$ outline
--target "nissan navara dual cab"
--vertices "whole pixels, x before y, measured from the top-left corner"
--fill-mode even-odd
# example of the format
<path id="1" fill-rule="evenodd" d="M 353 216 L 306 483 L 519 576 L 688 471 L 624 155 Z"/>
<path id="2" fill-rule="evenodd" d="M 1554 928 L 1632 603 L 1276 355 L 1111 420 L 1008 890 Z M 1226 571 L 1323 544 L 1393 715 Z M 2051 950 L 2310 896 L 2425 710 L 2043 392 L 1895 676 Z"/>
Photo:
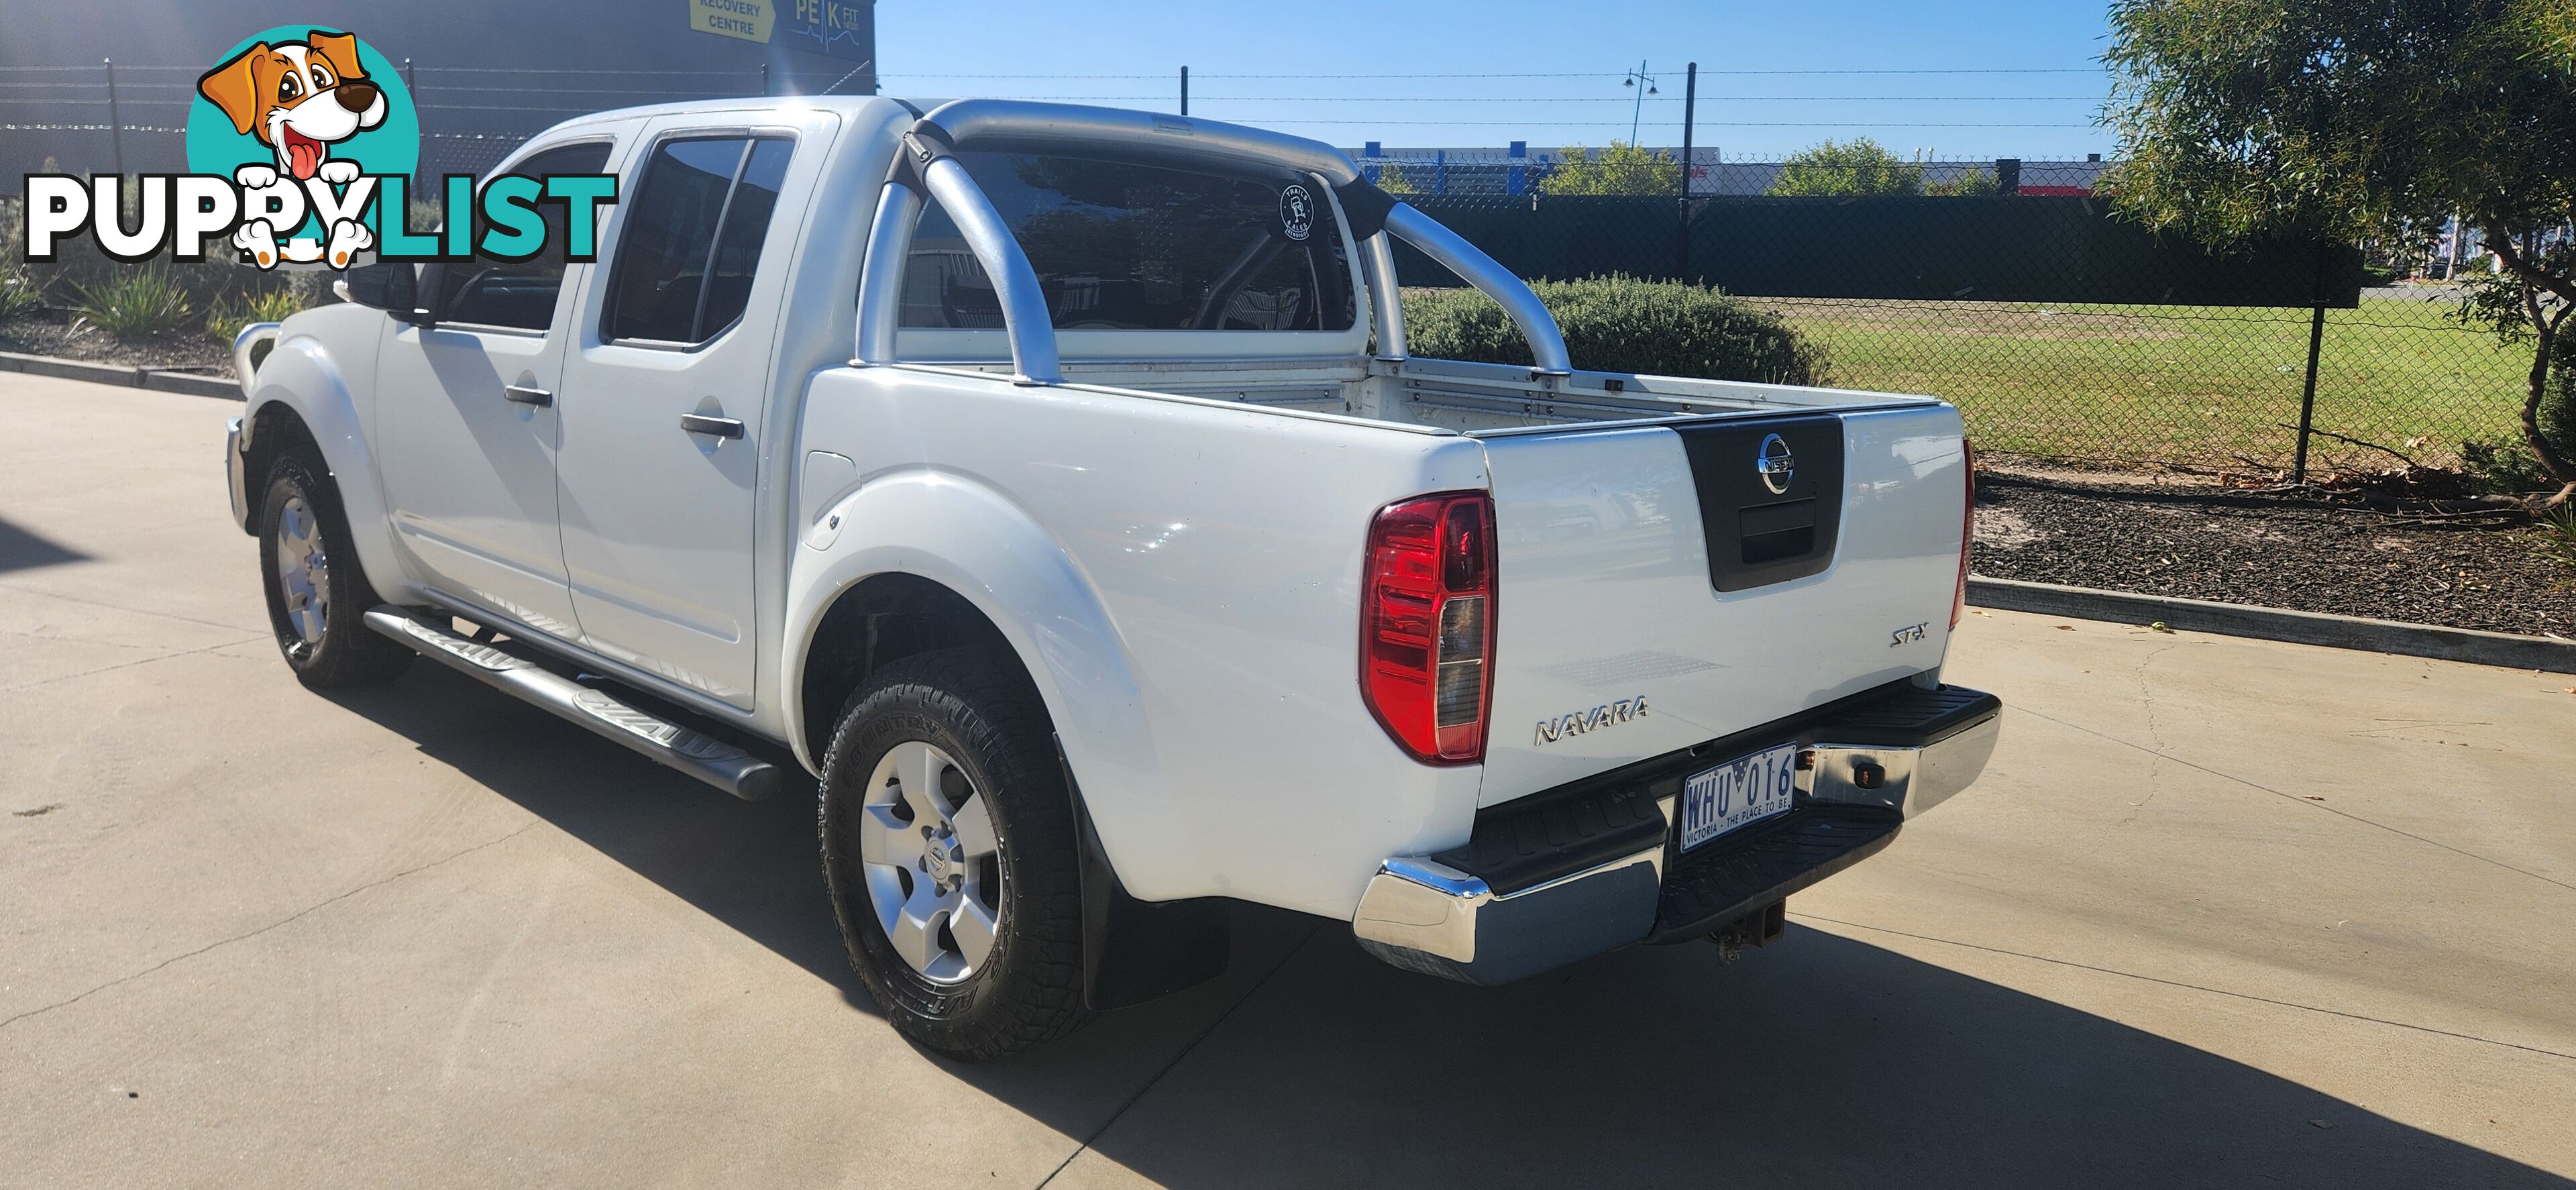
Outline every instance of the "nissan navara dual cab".
<path id="1" fill-rule="evenodd" d="M 1259 129 L 1139 112 L 981 99 L 922 107 L 870 98 L 699 102 L 582 117 L 531 139 L 500 172 L 617 174 L 598 259 L 363 266 L 340 279 L 348 301 L 247 330 L 235 348 L 248 404 L 226 447 L 235 519 L 258 540 L 268 609 L 287 664 L 312 687 L 387 681 L 424 655 L 740 797 L 815 790 L 826 889 L 859 977 L 903 1033 L 946 1055 L 990 1058 L 1065 1034 L 1095 1011 L 1187 987 L 1225 964 L 1227 900 L 1346 920 L 1361 946 L 1402 969 L 1494 985 L 1636 943 L 1771 941 L 1788 895 L 1888 845 L 1903 823 L 1971 783 L 1996 741 L 1998 700 L 1939 680 L 1962 598 L 1971 476 L 1956 409 L 1931 398 L 1574 370 L 1556 325 L 1528 288 L 1476 248 L 1374 185 L 1336 148 Z M 1411 357 L 1394 260 L 1398 240 L 1501 303 L 1530 345 L 1534 367 Z"/>

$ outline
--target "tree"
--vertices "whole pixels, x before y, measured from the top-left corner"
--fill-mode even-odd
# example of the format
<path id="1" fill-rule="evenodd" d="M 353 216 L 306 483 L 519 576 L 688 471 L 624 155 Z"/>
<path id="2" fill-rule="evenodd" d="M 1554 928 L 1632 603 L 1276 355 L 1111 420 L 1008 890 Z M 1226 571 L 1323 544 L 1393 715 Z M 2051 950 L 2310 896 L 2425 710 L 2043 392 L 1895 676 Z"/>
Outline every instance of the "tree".
<path id="1" fill-rule="evenodd" d="M 2264 236 L 2315 236 L 2354 246 L 2434 222 L 2455 211 L 2481 232 L 2500 269 L 2477 285 L 2461 316 L 2533 351 L 2521 424 L 2529 447 L 2562 488 L 2549 503 L 2565 503 L 2576 490 L 2576 459 L 2544 429 L 2541 413 L 2561 328 L 2576 303 L 2576 246 L 2541 247 L 2539 234 L 2576 216 L 2576 9 L 2565 0 L 2113 0 L 2113 90 L 2108 115 L 2128 159 L 2111 178 L 2116 207 L 2153 228 L 2178 230 L 2220 247 Z"/>
<path id="2" fill-rule="evenodd" d="M 1410 179 L 1401 164 L 1393 160 L 1385 160 L 1379 166 L 1379 172 L 1376 184 L 1380 190 L 1391 195 L 1417 195 L 1422 192 Z"/>
<path id="3" fill-rule="evenodd" d="M 1927 195 L 1947 197 L 1992 197 L 2000 194 L 2000 182 L 1991 170 L 1981 167 L 1973 167 L 1946 180 L 1926 184 L 1924 191 Z"/>
<path id="4" fill-rule="evenodd" d="M 1681 190 L 1681 169 L 1672 156 L 1613 139 L 1607 149 L 1596 155 L 1581 145 L 1565 147 L 1561 161 L 1539 181 L 1539 193 L 1553 195 L 1577 194 L 1674 195 Z"/>
<path id="5" fill-rule="evenodd" d="M 1844 144 L 1829 140 L 1789 157 L 1766 192 L 1775 196 L 1862 196 L 1915 195 L 1924 192 L 1921 165 L 1901 159 L 1865 136 Z"/>

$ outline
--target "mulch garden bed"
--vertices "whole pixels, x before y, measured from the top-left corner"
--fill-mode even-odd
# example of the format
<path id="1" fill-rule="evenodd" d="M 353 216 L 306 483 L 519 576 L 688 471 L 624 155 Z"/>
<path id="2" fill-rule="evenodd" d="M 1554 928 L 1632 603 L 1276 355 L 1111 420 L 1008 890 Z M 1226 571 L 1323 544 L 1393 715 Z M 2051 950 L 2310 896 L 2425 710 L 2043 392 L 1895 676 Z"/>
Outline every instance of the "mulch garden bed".
<path id="1" fill-rule="evenodd" d="M 0 351 L 50 356 L 88 362 L 189 370 L 230 377 L 230 347 L 217 344 L 197 330 L 170 332 L 135 341 L 120 341 L 81 322 L 75 311 L 47 308 L 0 323 Z"/>
<path id="2" fill-rule="evenodd" d="M 2576 575 L 2542 555 L 2537 527 L 2460 527 L 2417 513 L 2380 511 L 2319 495 L 2254 493 L 2157 483 L 2083 482 L 1981 472 L 1973 571 L 1983 576 L 2531 635 L 2576 636 Z"/>

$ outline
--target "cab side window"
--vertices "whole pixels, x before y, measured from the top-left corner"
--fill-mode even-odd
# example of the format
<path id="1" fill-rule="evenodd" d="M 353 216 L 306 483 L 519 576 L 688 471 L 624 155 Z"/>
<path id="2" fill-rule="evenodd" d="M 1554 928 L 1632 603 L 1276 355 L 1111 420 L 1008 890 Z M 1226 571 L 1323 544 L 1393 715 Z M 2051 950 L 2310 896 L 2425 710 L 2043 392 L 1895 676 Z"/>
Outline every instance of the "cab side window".
<path id="1" fill-rule="evenodd" d="M 561 202 L 542 202 L 535 205 L 546 225 L 545 247 L 536 257 L 519 263 L 481 258 L 445 266 L 441 276 L 440 317 L 445 322 L 543 332 L 551 326 L 565 268 L 566 213 Z M 590 142 L 543 151 L 518 164 L 511 172 L 539 179 L 549 174 L 597 174 L 604 170 L 611 146 L 604 142 Z"/>
<path id="2" fill-rule="evenodd" d="M 602 338 L 693 346 L 713 340 L 739 321 L 746 307 L 759 258 L 793 146 L 785 137 L 734 137 L 669 139 L 656 147 L 630 205 L 614 265 L 602 327 Z"/>

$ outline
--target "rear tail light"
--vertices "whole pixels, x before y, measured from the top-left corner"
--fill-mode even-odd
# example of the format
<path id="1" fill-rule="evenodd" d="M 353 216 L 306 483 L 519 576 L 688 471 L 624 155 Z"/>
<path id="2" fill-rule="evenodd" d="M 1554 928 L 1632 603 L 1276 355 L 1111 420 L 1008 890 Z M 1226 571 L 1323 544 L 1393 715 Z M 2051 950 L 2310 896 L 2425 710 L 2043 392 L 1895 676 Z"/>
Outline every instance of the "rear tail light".
<path id="1" fill-rule="evenodd" d="M 1361 684 L 1365 702 L 1391 737 L 1416 759 L 1433 764 L 1473 764 L 1483 759 L 1490 702 L 1494 583 L 1493 504 L 1487 492 L 1460 492 L 1423 496 L 1381 509 L 1369 531 L 1361 620 Z"/>
<path id="2" fill-rule="evenodd" d="M 1972 550 L 1975 501 L 1975 458 L 1972 444 L 1963 439 L 1963 459 L 1965 466 L 1963 524 L 1953 610 L 1950 619 L 1950 627 L 1955 630 L 1965 614 L 1967 583 Z"/>

